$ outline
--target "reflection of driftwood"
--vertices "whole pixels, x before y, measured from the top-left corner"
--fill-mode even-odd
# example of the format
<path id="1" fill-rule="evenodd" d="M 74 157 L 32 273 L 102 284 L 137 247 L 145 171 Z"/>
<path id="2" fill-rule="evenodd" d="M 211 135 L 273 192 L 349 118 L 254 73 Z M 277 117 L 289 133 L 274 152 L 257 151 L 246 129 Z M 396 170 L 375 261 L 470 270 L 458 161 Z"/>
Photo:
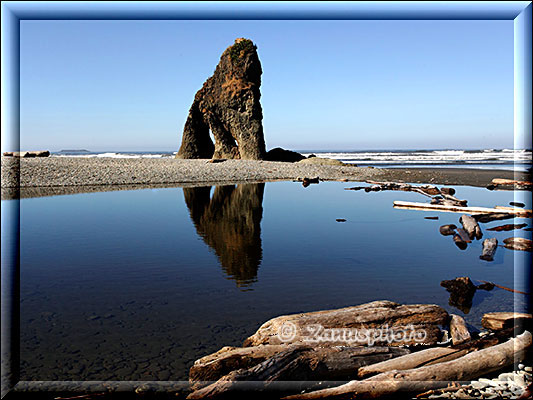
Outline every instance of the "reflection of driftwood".
<path id="1" fill-rule="evenodd" d="M 472 215 L 473 218 L 480 223 L 486 223 L 494 221 L 499 220 L 511 219 L 515 217 L 513 214 L 495 213 L 492 213 L 488 214 L 476 214 Z"/>
<path id="2" fill-rule="evenodd" d="M 493 213 L 508 214 L 520 217 L 529 217 L 532 211 L 515 208 L 509 209 L 478 207 L 465 207 L 424 203 L 400 201 L 394 201 L 394 208 L 421 210 L 431 210 L 445 212 L 452 212 L 474 214 L 481 214 L 486 213 L 491 214 Z"/>
<path id="3" fill-rule="evenodd" d="M 346 328 L 357 329 L 366 335 L 353 337 L 354 344 L 368 344 L 368 334 L 376 340 L 373 344 L 379 345 L 383 343 L 396 346 L 422 343 L 413 333 L 424 329 L 425 337 L 422 342 L 428 344 L 433 344 L 439 341 L 441 336 L 440 326 L 448 320 L 448 313 L 442 308 L 436 305 L 425 304 L 403 305 L 388 301 L 377 301 L 357 306 L 338 309 L 280 316 L 266 322 L 251 336 L 245 340 L 244 346 L 255 346 L 263 344 L 300 343 L 308 343 L 310 339 L 316 338 L 319 332 L 313 328 L 319 326 L 325 329 L 341 329 Z M 346 341 L 341 337 L 338 341 L 331 340 L 321 344 L 324 346 L 345 345 Z M 278 334 L 287 326 L 294 334 L 287 339 Z M 388 336 L 395 334 L 406 333 L 402 340 L 394 340 L 388 343 Z M 383 336 L 378 335 L 383 330 L 386 325 L 388 327 Z M 405 327 L 409 327 L 407 332 Z"/>
<path id="4" fill-rule="evenodd" d="M 477 240 L 481 239 L 483 235 L 481 229 L 479 225 L 475 219 L 469 215 L 465 215 L 467 214 L 461 216 L 459 220 L 463 227 L 466 232 L 467 232 L 470 239 L 476 238 Z"/>
<path id="5" fill-rule="evenodd" d="M 529 252 L 533 251 L 533 243 L 531 240 L 519 237 L 513 237 L 509 238 L 503 240 L 505 248 L 514 250 L 529 251 Z"/>
<path id="6" fill-rule="evenodd" d="M 497 248 L 497 246 L 498 242 L 496 238 L 488 238 L 483 241 L 482 246 L 483 246 L 482 251 L 480 258 L 481 259 L 488 261 L 493 261 L 494 254 Z"/>
<path id="7" fill-rule="evenodd" d="M 526 349 L 532 345 L 532 335 L 527 331 L 522 334 L 504 343 L 471 353 L 452 361 L 401 371 L 396 370 L 380 374 L 368 379 L 360 381 L 353 381 L 340 386 L 286 397 L 285 399 L 316 399 L 339 398 L 374 398 L 382 396 L 388 396 L 398 393 L 409 393 L 420 392 L 447 386 L 449 382 L 459 380 L 471 380 L 512 365 L 517 360 L 524 358 Z"/>
<path id="8" fill-rule="evenodd" d="M 262 204 L 264 188 L 264 184 L 244 184 L 215 187 L 214 194 L 210 197 L 211 187 L 183 188 L 184 197 L 192 219 L 198 233 L 208 245 L 212 247 L 220 261 L 222 267 L 229 276 L 236 280 L 238 285 L 246 285 L 255 280 L 258 268 L 262 258 L 262 250 L 260 225 L 262 217 Z"/>
<path id="9" fill-rule="evenodd" d="M 458 236 L 462 239 L 461 240 L 467 243 L 471 243 L 471 239 L 469 235 L 464 229 L 460 228 L 459 227 L 456 231 Z"/>
<path id="10" fill-rule="evenodd" d="M 460 235 L 456 234 L 453 236 L 453 240 L 456 245 L 459 249 L 464 250 L 467 248 L 469 241 L 468 242 L 463 240 Z"/>
<path id="11" fill-rule="evenodd" d="M 489 231 L 509 231 L 522 229 L 522 228 L 527 226 L 527 224 L 523 223 L 525 224 L 508 224 L 486 229 Z"/>

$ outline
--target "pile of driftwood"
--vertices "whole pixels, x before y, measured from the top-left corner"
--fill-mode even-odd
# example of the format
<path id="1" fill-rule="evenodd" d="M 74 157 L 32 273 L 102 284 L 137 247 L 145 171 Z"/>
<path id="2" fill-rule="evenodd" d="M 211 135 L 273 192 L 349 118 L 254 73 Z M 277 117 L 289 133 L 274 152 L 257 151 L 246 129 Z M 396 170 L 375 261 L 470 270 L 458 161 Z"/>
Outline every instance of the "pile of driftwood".
<path id="1" fill-rule="evenodd" d="M 470 380 L 505 368 L 522 359 L 532 343 L 532 336 L 524 322 L 530 323 L 531 315 L 520 315 L 521 326 L 516 326 L 514 313 L 493 313 L 485 315 L 482 324 L 492 333 L 482 336 L 470 333 L 462 317 L 448 313 L 439 306 L 426 304 L 402 305 L 388 301 L 377 301 L 370 303 L 340 309 L 281 316 L 268 321 L 260 327 L 256 333 L 245 340 L 242 347 L 226 347 L 195 362 L 190 371 L 191 392 L 188 399 L 249 397 L 252 390 L 254 398 L 285 398 L 289 399 L 322 398 L 372 398 L 401 393 L 418 393 L 447 386 L 450 382 Z"/>
<path id="2" fill-rule="evenodd" d="M 446 187 L 441 188 L 431 185 L 422 185 L 414 186 L 406 183 L 388 182 L 379 182 L 369 180 L 365 182 L 372 186 L 362 186 L 347 188 L 344 190 L 363 190 L 366 192 L 391 190 L 396 191 L 402 191 L 415 192 L 431 198 L 431 204 L 438 204 L 452 206 L 459 206 L 463 207 L 467 205 L 467 201 L 458 199 L 453 196 L 455 193 L 455 189 Z"/>
<path id="3" fill-rule="evenodd" d="M 432 185 L 422 185 L 416 186 L 404 183 L 365 181 L 372 186 L 362 186 L 347 188 L 345 190 L 365 190 L 366 192 L 392 190 L 415 192 L 431 198 L 431 203 L 424 203 L 400 201 L 394 201 L 394 207 L 400 209 L 423 210 L 430 210 L 444 212 L 451 212 L 466 213 L 459 218 L 462 229 L 453 224 L 444 225 L 439 228 L 441 234 L 447 236 L 453 236 L 453 241 L 460 249 L 465 250 L 474 239 L 479 240 L 484 236 L 478 223 L 484 223 L 517 217 L 528 218 L 532 216 L 532 210 L 523 209 L 524 203 L 511 202 L 512 207 L 498 206 L 494 208 L 478 207 L 467 207 L 467 200 L 462 200 L 454 197 L 455 189 L 446 187 L 439 188 Z M 513 250 L 533 251 L 533 242 L 528 239 L 517 237 L 512 237 L 504 240 L 504 247 Z M 486 238 L 482 244 L 483 248 L 480 258 L 487 261 L 492 261 L 498 245 L 497 238 Z M 507 231 L 521 229 L 527 226 L 527 224 L 507 224 L 503 226 L 487 229 L 491 231 Z M 425 217 L 429 219 L 438 219 L 435 217 Z M 503 181 L 495 179 L 496 182 Z"/>

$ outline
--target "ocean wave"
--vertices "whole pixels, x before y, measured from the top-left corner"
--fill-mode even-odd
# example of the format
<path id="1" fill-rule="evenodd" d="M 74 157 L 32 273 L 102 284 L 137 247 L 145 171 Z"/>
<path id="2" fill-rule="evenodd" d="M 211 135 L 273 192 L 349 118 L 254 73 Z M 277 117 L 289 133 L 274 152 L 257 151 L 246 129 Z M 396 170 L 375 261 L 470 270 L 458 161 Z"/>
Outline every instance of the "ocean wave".
<path id="1" fill-rule="evenodd" d="M 424 164 L 444 164 L 467 163 L 490 163 L 494 164 L 503 163 L 509 164 L 516 163 L 532 164 L 532 154 L 531 150 L 487 149 L 481 150 L 460 150 L 406 151 L 392 151 L 340 152 L 318 152 L 314 153 L 317 157 L 321 157 L 337 159 L 349 163 L 374 164 L 407 164 L 411 163 Z M 302 153 L 307 156 L 312 153 Z"/>
<path id="2" fill-rule="evenodd" d="M 410 150 L 358 151 L 331 151 L 301 152 L 305 157 L 314 154 L 318 157 L 331 158 L 348 163 L 357 163 L 365 165 L 379 165 L 383 164 L 394 165 L 405 164 L 450 165 L 459 163 L 468 164 L 509 164 L 517 163 L 532 164 L 532 150 L 497 149 L 461 150 L 445 149 L 447 150 Z M 91 153 L 77 154 L 53 153 L 52 157 L 102 158 L 148 158 L 152 159 L 173 158 L 177 152 L 89 152 Z"/>

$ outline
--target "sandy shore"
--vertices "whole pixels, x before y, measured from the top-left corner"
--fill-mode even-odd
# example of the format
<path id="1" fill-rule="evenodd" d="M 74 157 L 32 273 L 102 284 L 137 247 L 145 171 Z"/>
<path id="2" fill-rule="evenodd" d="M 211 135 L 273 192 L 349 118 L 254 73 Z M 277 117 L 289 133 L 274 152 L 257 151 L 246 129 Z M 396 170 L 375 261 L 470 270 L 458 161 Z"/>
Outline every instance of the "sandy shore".
<path id="1" fill-rule="evenodd" d="M 58 157 L 19 159 L 11 157 L 1 157 L 1 176 L 2 198 L 27 197 L 36 197 L 50 195 L 155 187 L 170 187 L 206 184 L 292 180 L 304 177 L 319 177 L 323 180 L 335 180 L 358 181 L 373 180 L 452 185 L 487 186 L 493 178 L 529 179 L 526 173 L 517 173 L 507 170 L 492 170 L 449 168 L 375 168 L 369 167 L 318 165 L 261 161 L 234 160 L 212 163 L 207 160 L 151 159 L 82 158 L 76 157 Z"/>

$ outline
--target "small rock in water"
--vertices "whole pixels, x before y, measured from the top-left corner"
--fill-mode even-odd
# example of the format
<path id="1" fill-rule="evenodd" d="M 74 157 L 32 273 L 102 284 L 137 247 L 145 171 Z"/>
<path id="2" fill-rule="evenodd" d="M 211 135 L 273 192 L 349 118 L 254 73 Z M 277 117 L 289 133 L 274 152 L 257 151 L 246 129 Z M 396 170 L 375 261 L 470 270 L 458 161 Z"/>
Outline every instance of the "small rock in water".
<path id="1" fill-rule="evenodd" d="M 433 220 L 437 220 L 440 218 L 437 216 L 427 216 L 425 217 L 424 218 L 424 219 Z"/>
<path id="2" fill-rule="evenodd" d="M 524 203 L 511 201 L 511 202 L 508 203 L 511 205 L 517 207 L 521 207 L 521 208 L 525 207 L 525 204 Z"/>
<path id="3" fill-rule="evenodd" d="M 346 219 L 341 218 L 339 218 L 335 220 L 337 221 L 335 222 L 346 222 Z"/>

